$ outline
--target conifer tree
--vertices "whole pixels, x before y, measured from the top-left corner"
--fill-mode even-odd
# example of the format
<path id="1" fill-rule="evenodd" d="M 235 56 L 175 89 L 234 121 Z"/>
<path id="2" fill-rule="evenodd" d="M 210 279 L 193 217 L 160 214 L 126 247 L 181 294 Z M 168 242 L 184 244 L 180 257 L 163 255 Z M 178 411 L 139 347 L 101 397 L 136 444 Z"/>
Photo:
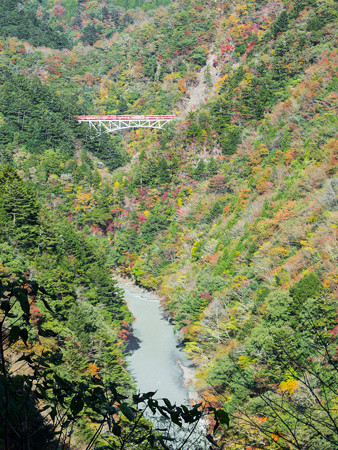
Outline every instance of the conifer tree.
<path id="1" fill-rule="evenodd" d="M 161 158 L 159 162 L 158 167 L 159 179 L 161 183 L 169 183 L 171 180 L 171 176 L 167 161 L 163 158 Z"/>

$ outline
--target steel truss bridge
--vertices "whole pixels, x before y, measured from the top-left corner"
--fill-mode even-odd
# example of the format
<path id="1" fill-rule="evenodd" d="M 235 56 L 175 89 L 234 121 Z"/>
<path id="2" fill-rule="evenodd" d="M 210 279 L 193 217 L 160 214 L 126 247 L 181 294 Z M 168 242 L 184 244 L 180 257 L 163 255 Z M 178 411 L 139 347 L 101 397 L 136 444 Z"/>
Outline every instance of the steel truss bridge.
<path id="1" fill-rule="evenodd" d="M 82 123 L 84 122 L 88 123 L 91 131 L 98 135 L 105 133 L 109 133 L 130 128 L 150 128 L 161 129 L 171 121 L 175 119 L 175 115 L 99 115 L 91 116 L 78 116 L 77 118 L 78 122 Z"/>

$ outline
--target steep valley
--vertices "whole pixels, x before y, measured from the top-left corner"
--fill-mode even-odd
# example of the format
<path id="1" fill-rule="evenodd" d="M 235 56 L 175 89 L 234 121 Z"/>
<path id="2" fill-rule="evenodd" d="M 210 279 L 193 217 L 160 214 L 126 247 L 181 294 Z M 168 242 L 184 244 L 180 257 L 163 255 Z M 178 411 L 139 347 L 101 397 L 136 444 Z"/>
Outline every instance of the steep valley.
<path id="1" fill-rule="evenodd" d="M 177 425 L 187 422 L 192 428 L 207 415 L 209 447 L 215 449 L 274 449 L 329 450 L 337 448 L 337 221 L 338 162 L 336 105 L 337 99 L 337 12 L 335 0 L 247 1 L 154 0 L 146 1 L 11 0 L 0 4 L 0 320 L 1 342 L 0 383 L 0 448 L 147 449 L 199 449 L 196 444 L 161 435 L 143 414 L 146 409 Z M 202 406 L 179 406 L 157 402 L 155 393 L 138 393 L 126 365 L 126 348 L 133 331 L 133 319 L 115 278 L 120 276 L 157 295 L 189 361 L 196 369 L 194 389 Z M 78 124 L 77 115 L 176 115 L 176 119 L 161 130 L 139 128 L 93 136 L 87 124 Z"/>

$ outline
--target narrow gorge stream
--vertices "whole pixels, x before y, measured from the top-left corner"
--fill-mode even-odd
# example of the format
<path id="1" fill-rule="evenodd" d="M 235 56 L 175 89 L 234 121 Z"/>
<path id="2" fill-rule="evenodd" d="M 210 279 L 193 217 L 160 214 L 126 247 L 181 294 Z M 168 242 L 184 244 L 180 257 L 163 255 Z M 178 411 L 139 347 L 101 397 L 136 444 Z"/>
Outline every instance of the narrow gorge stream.
<path id="1" fill-rule="evenodd" d="M 131 344 L 131 353 L 127 358 L 129 365 L 129 371 L 134 378 L 139 391 L 143 393 L 151 391 L 157 391 L 155 398 L 168 398 L 171 402 L 179 405 L 189 403 L 188 389 L 185 385 L 183 370 L 190 373 L 189 368 L 190 364 L 183 352 L 178 347 L 178 341 L 169 322 L 164 318 L 160 306 L 159 299 L 155 294 L 147 292 L 135 286 L 120 284 L 125 293 L 125 298 L 128 306 L 135 319 L 133 326 L 134 338 Z"/>

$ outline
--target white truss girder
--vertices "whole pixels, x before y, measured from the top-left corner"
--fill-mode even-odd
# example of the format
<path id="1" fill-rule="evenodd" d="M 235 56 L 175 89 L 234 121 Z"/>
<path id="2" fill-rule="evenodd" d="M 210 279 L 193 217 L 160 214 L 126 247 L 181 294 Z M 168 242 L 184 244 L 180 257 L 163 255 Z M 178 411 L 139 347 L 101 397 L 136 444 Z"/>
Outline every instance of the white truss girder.
<path id="1" fill-rule="evenodd" d="M 80 116 L 76 119 L 81 123 L 85 122 L 89 124 L 89 127 L 94 133 L 99 135 L 104 133 L 108 133 L 131 128 L 150 128 L 161 129 L 176 117 L 175 116 L 166 116 Z"/>

